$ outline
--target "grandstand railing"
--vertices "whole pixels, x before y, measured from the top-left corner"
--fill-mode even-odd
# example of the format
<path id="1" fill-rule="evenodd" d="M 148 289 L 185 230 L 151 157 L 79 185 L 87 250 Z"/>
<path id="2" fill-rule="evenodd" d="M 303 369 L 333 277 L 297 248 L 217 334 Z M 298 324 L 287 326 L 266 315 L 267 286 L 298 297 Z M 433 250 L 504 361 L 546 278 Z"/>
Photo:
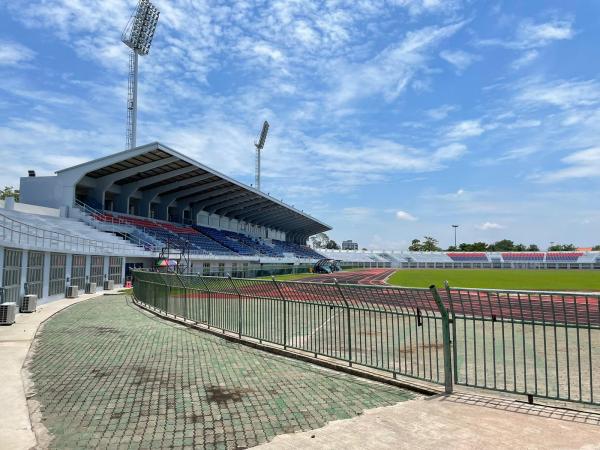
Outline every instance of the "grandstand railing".
<path id="1" fill-rule="evenodd" d="M 354 367 L 373 369 L 396 376 L 401 375 L 443 385 L 448 393 L 452 390 L 450 331 L 448 314 L 436 289 L 402 288 L 298 282 L 282 282 L 271 279 L 249 279 L 134 271 L 134 295 L 137 301 L 160 312 L 245 339 L 249 338 L 302 352 L 316 358 L 328 358 L 345 362 Z"/>
<path id="2" fill-rule="evenodd" d="M 442 385 L 448 393 L 457 385 L 525 395 L 531 403 L 534 397 L 596 405 L 600 402 L 600 296 L 583 293 L 472 289 L 447 287 L 439 293 L 433 285 L 430 289 L 277 281 L 270 279 L 247 279 L 134 271 L 134 296 L 138 302 L 158 312 L 245 339 L 257 340 L 308 354 L 315 358 L 331 358 L 365 370 L 371 369 L 397 376 L 406 376 Z"/>
<path id="3" fill-rule="evenodd" d="M 114 216 L 105 216 L 103 221 L 101 221 L 95 218 L 105 214 L 104 213 L 93 208 L 85 203 L 75 199 L 75 207 L 81 211 L 82 215 L 82 219 L 85 223 L 103 231 L 107 231 L 113 233 L 122 233 L 125 229 L 133 232 L 128 234 L 128 240 L 139 247 L 147 251 L 157 252 L 161 249 L 157 245 L 132 234 L 136 228 L 124 220 Z M 146 232 L 146 230 L 141 231 Z"/>
<path id="4" fill-rule="evenodd" d="M 122 244 L 88 239 L 66 233 L 59 232 L 28 224 L 19 221 L 0 213 L 0 241 L 4 245 L 12 245 L 54 251 L 63 251 L 93 254 L 136 255 L 141 254 L 141 250 L 128 244 Z"/>

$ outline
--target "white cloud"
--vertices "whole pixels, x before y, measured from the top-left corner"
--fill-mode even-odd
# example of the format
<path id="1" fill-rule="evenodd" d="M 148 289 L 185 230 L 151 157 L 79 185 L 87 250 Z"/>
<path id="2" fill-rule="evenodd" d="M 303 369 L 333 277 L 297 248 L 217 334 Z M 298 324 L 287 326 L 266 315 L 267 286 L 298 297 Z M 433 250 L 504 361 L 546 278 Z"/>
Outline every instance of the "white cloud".
<path id="1" fill-rule="evenodd" d="M 441 120 L 445 118 L 452 112 L 458 109 L 458 107 L 454 105 L 442 105 L 442 106 L 435 108 L 427 110 L 426 113 L 431 119 L 436 120 Z"/>
<path id="2" fill-rule="evenodd" d="M 546 22 L 535 22 L 530 19 L 526 19 L 519 23 L 512 38 L 504 39 L 492 38 L 494 39 L 484 39 L 477 41 L 481 45 L 486 45 L 499 46 L 512 49 L 521 50 L 539 48 L 548 45 L 554 41 L 567 40 L 571 39 L 575 34 L 572 20 L 553 20 Z"/>
<path id="3" fill-rule="evenodd" d="M 383 96 L 387 101 L 393 101 L 404 92 L 409 84 L 426 66 L 430 51 L 443 40 L 451 36 L 464 26 L 465 22 L 459 22 L 440 27 L 431 26 L 408 32 L 401 42 L 389 46 L 372 59 L 360 64 L 341 64 L 333 67 L 335 84 L 331 100 L 337 106 L 357 99 L 379 94 Z"/>
<path id="4" fill-rule="evenodd" d="M 587 80 L 583 81 L 575 80 L 560 80 L 548 82 L 540 79 L 528 79 L 516 86 L 517 89 L 516 100 L 528 105 L 549 105 L 567 109 L 566 108 L 578 107 L 595 105 L 600 103 L 600 83 L 596 80 Z"/>
<path id="5" fill-rule="evenodd" d="M 484 133 L 485 131 L 481 124 L 479 120 L 466 120 L 457 123 L 450 128 L 446 133 L 446 137 L 453 140 L 460 140 L 460 139 L 478 136 Z"/>
<path id="6" fill-rule="evenodd" d="M 467 151 L 467 147 L 463 144 L 457 143 L 453 143 L 439 148 L 433 153 L 433 161 L 439 161 L 452 160 L 457 159 L 464 155 Z"/>
<path id="7" fill-rule="evenodd" d="M 566 40 L 571 39 L 574 35 L 573 24 L 571 20 L 554 20 L 543 23 L 535 23 L 531 21 L 525 21 L 520 24 L 516 32 L 517 41 L 524 47 L 537 47 L 545 45 L 552 41 L 561 40 Z"/>
<path id="8" fill-rule="evenodd" d="M 485 222 L 482 224 L 475 227 L 479 229 L 484 231 L 488 230 L 493 230 L 502 229 L 506 228 L 504 226 L 494 222 Z"/>
<path id="9" fill-rule="evenodd" d="M 476 55 L 460 50 L 445 50 L 440 53 L 440 57 L 445 60 L 456 68 L 458 72 L 462 72 L 472 64 L 480 58 Z"/>
<path id="10" fill-rule="evenodd" d="M 35 57 L 35 52 L 20 43 L 4 40 L 0 40 L 0 66 L 15 66 L 30 61 Z"/>
<path id="11" fill-rule="evenodd" d="M 539 51 L 535 50 L 529 50 L 524 52 L 521 56 L 514 61 L 511 65 L 512 69 L 518 70 L 528 65 L 534 61 L 539 57 Z"/>
<path id="12" fill-rule="evenodd" d="M 398 220 L 407 221 L 415 221 L 418 219 L 406 211 L 398 210 L 395 215 Z"/>
<path id="13" fill-rule="evenodd" d="M 535 178 L 541 182 L 553 182 L 584 178 L 597 178 L 600 173 L 600 146 L 591 148 L 575 152 L 561 160 L 567 167 L 557 170 L 538 174 Z"/>

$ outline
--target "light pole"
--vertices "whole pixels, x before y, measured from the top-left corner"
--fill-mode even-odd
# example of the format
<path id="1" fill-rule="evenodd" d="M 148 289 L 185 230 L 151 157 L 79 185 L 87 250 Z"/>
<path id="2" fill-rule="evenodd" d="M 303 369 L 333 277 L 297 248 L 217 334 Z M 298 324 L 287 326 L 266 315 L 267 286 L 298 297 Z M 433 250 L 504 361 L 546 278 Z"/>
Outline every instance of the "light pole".
<path id="1" fill-rule="evenodd" d="M 457 228 L 460 226 L 458 225 L 452 225 L 452 226 L 454 230 L 454 247 L 456 251 L 457 249 Z"/>

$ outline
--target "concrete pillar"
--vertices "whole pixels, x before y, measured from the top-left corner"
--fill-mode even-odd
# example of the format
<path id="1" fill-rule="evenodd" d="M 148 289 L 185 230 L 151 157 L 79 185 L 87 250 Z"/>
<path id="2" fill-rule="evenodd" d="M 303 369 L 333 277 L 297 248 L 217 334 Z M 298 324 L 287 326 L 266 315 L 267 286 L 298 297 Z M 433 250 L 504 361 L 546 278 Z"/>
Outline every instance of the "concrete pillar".
<path id="1" fill-rule="evenodd" d="M 126 259 L 124 256 L 122 259 L 121 276 L 122 283 L 124 286 L 125 282 L 125 269 Z"/>
<path id="2" fill-rule="evenodd" d="M 72 271 L 73 255 L 71 254 L 67 254 L 66 257 L 66 262 L 65 273 L 66 281 L 65 286 L 70 286 L 71 284 Z"/>
<path id="3" fill-rule="evenodd" d="M 109 269 L 109 256 L 104 256 L 104 262 L 103 260 L 104 265 L 103 270 L 103 280 L 107 280 L 108 279 Z"/>
<path id="4" fill-rule="evenodd" d="M 27 281 L 28 264 L 28 260 L 29 252 L 25 250 L 22 251 L 21 268 L 20 293 L 20 297 L 22 298 L 25 294 L 25 285 Z"/>
<path id="5" fill-rule="evenodd" d="M 42 290 L 43 294 L 43 298 L 49 297 L 49 282 L 50 274 L 51 252 L 45 252 L 44 255 L 43 279 L 43 288 Z"/>
<path id="6" fill-rule="evenodd" d="M 4 247 L 0 247 L 0 286 L 3 286 L 4 264 Z"/>
<path id="7" fill-rule="evenodd" d="M 91 275 L 91 262 L 92 256 L 90 255 L 86 255 L 85 258 L 85 278 L 86 282 L 88 282 Z"/>

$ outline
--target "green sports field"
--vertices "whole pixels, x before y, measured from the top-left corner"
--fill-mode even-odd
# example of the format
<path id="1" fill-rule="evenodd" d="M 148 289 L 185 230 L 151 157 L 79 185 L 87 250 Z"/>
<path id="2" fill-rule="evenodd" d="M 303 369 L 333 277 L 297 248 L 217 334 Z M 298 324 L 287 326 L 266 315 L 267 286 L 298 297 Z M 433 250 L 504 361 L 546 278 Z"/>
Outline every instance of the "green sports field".
<path id="1" fill-rule="evenodd" d="M 600 271 L 584 270 L 517 270 L 503 269 L 499 270 L 489 269 L 406 269 L 395 272 L 388 280 L 388 284 L 411 287 L 427 287 L 433 284 L 442 288 L 446 279 L 451 286 L 463 287 L 509 289 L 580 291 L 600 291 Z"/>

